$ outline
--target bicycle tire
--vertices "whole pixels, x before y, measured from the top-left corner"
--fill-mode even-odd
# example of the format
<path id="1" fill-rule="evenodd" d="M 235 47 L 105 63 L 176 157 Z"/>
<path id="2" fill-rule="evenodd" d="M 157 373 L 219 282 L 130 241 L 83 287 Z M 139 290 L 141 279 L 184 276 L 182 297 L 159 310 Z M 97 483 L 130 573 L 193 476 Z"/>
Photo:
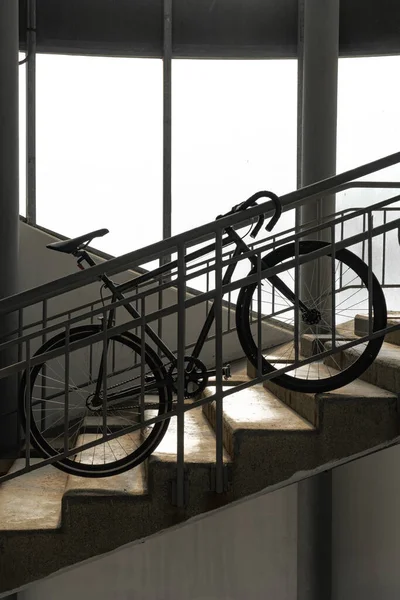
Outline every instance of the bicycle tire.
<path id="1" fill-rule="evenodd" d="M 330 377 L 310 380 L 285 373 L 272 378 L 273 382 L 286 389 L 308 393 L 318 393 L 330 391 L 347 385 L 361 375 L 372 363 L 378 354 L 383 343 L 384 336 L 368 341 L 364 349 L 355 361 L 339 372 L 334 374 Z M 252 299 L 257 287 L 257 282 L 241 289 L 238 298 L 236 313 L 236 323 L 239 340 L 244 351 L 251 364 L 256 368 L 258 367 L 258 349 L 251 330 L 251 321 Z M 386 328 L 387 318 L 387 311 L 385 297 L 382 289 L 376 277 L 372 273 L 373 332 Z M 356 273 L 368 291 L 368 267 L 358 256 L 346 249 L 335 251 L 335 258 Z M 295 257 L 295 243 L 285 245 L 262 258 L 262 269 L 273 267 L 284 261 Z M 329 243 L 317 241 L 301 241 L 299 245 L 299 255 L 304 255 L 330 245 Z M 272 373 L 278 369 L 270 361 L 266 360 L 263 355 L 262 360 L 262 374 Z M 256 269 L 252 268 L 250 274 L 256 273 Z"/>
<path id="2" fill-rule="evenodd" d="M 103 464 L 94 464 L 94 457 L 92 464 L 82 461 L 83 452 L 79 463 L 75 456 L 65 458 L 53 464 L 59 469 L 70 474 L 86 477 L 105 477 L 119 474 L 135 467 L 144 461 L 158 446 L 166 433 L 170 418 L 154 423 L 148 437 L 134 450 L 122 458 L 117 457 L 114 449 L 112 453 L 115 459 Z M 33 445 L 44 458 L 55 456 L 60 450 L 54 447 L 44 435 L 45 429 L 41 431 L 38 425 L 38 419 L 35 413 L 36 407 L 42 401 L 35 399 L 36 390 L 35 386 L 39 378 L 47 377 L 50 382 L 54 385 L 54 366 L 49 366 L 52 359 L 31 367 L 30 374 L 31 399 L 36 401 L 31 403 L 30 417 L 31 439 Z M 157 355 L 147 344 L 145 350 L 146 374 L 151 374 L 157 387 L 158 400 L 150 406 L 158 405 L 158 414 L 163 414 L 172 410 L 172 393 L 170 387 L 167 383 L 168 377 L 161 361 Z M 110 338 L 110 342 L 119 343 L 121 358 L 121 351 L 125 348 L 141 356 L 141 340 L 131 333 L 127 332 Z M 102 327 L 95 325 L 72 327 L 69 334 L 70 344 L 102 332 Z M 28 377 L 26 371 L 21 379 L 19 399 L 19 408 L 23 427 L 25 431 L 27 426 L 26 395 Z M 63 332 L 49 340 L 36 352 L 35 356 L 51 350 L 65 347 L 65 333 Z M 77 386 L 71 376 L 72 385 L 68 381 L 69 397 L 79 389 L 79 395 L 82 395 L 82 387 Z M 92 455 L 98 460 L 99 450 Z M 122 437 L 117 437 L 119 445 L 123 448 L 121 443 Z M 46 374 L 48 370 L 42 369 L 46 365 L 49 370 L 50 375 Z M 104 445 L 104 461 L 106 457 L 106 449 Z M 122 371 L 119 375 L 127 373 L 127 369 Z M 114 344 L 109 344 L 109 348 L 115 348 Z M 75 380 L 79 374 L 76 368 Z M 83 423 L 89 419 L 83 417 Z M 110 451 L 112 442 L 108 442 Z M 83 434 L 79 431 L 76 436 Z M 99 449 L 101 445 L 93 447 Z"/>

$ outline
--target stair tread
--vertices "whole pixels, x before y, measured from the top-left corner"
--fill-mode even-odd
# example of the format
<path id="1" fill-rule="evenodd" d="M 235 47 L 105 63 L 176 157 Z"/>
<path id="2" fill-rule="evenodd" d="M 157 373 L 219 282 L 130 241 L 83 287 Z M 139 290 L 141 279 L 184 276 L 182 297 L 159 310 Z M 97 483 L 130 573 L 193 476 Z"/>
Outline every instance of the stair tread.
<path id="1" fill-rule="evenodd" d="M 322 392 L 317 394 L 319 398 L 332 399 L 349 397 L 393 399 L 397 396 L 393 393 L 383 389 L 361 379 L 357 379 L 352 382 L 344 386 L 328 392 Z M 321 363 L 317 364 L 313 363 L 296 369 L 298 376 L 303 371 L 308 373 L 313 372 L 317 374 L 322 372 L 332 375 L 336 374 L 338 371 Z M 312 396 L 316 394 L 308 394 Z"/>
<path id="2" fill-rule="evenodd" d="M 147 494 L 147 483 L 144 462 L 136 467 L 121 474 L 103 478 L 85 478 L 73 475 L 69 475 L 65 490 L 65 494 L 72 495 L 80 495 L 85 494 L 94 495 L 120 495 L 139 496 Z M 104 460 L 104 452 L 109 455 L 111 460 L 117 458 L 121 457 L 125 454 L 122 449 L 129 451 L 133 450 L 138 441 L 140 433 L 134 432 L 115 439 L 108 442 L 106 447 L 103 445 L 86 450 L 83 453 L 85 460 L 91 460 L 95 463 L 101 464 Z M 87 443 L 98 438 L 98 434 L 83 434 L 78 439 L 78 444 L 82 444 Z M 76 459 L 79 460 L 80 456 L 79 454 Z"/>
<path id="3" fill-rule="evenodd" d="M 389 362 L 393 363 L 393 366 L 397 368 L 400 366 L 400 349 L 398 345 L 387 342 L 384 342 L 381 348 L 379 353 L 374 362 L 376 363 L 383 362 Z M 348 348 L 342 351 L 351 354 L 361 354 L 361 348 L 357 346 L 353 346 L 355 347 Z"/>
<path id="4" fill-rule="evenodd" d="M 367 315 L 356 315 L 355 319 L 354 328 L 356 335 L 362 337 L 368 334 L 369 328 L 369 319 Z M 395 329 L 395 330 L 387 332 L 385 336 L 385 343 L 390 343 L 390 344 L 400 346 L 400 329 Z M 388 312 L 387 323 L 388 328 L 400 325 L 400 312 L 393 312 Z"/>
<path id="5" fill-rule="evenodd" d="M 282 431 L 311 431 L 315 428 L 308 422 L 282 402 L 271 392 L 263 387 L 263 385 L 258 384 L 229 396 L 225 397 L 223 401 L 223 408 L 224 418 L 234 429 L 238 429 Z"/>
<path id="6" fill-rule="evenodd" d="M 389 322 L 393 322 L 393 324 L 397 323 L 400 319 L 400 312 L 394 311 L 388 311 L 387 320 Z M 367 321 L 369 320 L 369 316 L 368 315 L 358 314 L 355 318 L 359 320 Z"/>
<path id="7" fill-rule="evenodd" d="M 4 531 L 37 530 L 52 530 L 60 528 L 61 516 L 61 501 L 68 475 L 52 466 L 49 465 L 7 481 L 0 485 L 0 530 Z M 17 459 L 11 469 L 10 474 L 25 467 L 25 459 Z M 38 464 L 43 459 L 32 459 L 31 464 Z"/>
<path id="8" fill-rule="evenodd" d="M 328 392 L 322 392 L 317 394 L 319 398 L 329 399 L 349 397 L 361 397 L 391 399 L 397 396 L 392 392 L 384 389 L 361 379 L 357 379 L 347 385 Z M 332 367 L 328 366 L 321 362 L 313 362 L 289 371 L 288 374 L 293 374 L 295 371 L 298 378 L 304 372 L 304 379 L 308 375 L 314 373 L 314 379 L 325 372 L 327 375 L 339 372 Z M 400 356 L 399 347 L 385 342 L 382 347 L 383 352 L 389 352 L 395 354 L 400 365 Z M 355 351 L 362 352 L 356 345 L 344 352 Z M 269 350 L 267 355 L 269 360 L 275 355 Z M 280 351 L 289 345 L 283 345 L 275 348 Z M 274 391 L 278 386 L 271 380 Z M 299 355 L 299 360 L 304 360 L 305 356 Z M 378 361 L 382 351 L 381 352 L 375 360 Z M 282 367 L 286 366 L 282 363 L 278 366 Z M 263 385 L 268 386 L 268 381 Z M 340 345 L 339 339 L 336 345 Z M 316 394 L 308 394 L 307 395 L 313 396 Z"/>
<path id="9" fill-rule="evenodd" d="M 201 407 L 189 410 L 185 414 L 184 447 L 186 464 L 194 464 L 215 463 L 216 459 L 216 440 L 214 431 L 205 417 Z M 171 419 L 167 432 L 162 441 L 153 454 L 151 459 L 163 462 L 176 462 L 177 442 L 177 417 Z M 225 463 L 229 463 L 231 460 L 228 453 L 224 450 L 223 459 Z"/>

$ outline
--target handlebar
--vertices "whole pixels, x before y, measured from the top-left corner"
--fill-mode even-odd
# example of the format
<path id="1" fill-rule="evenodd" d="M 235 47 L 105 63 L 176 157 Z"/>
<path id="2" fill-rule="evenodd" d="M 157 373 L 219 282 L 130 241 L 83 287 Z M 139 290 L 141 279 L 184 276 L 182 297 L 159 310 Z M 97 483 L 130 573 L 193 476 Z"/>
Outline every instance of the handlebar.
<path id="1" fill-rule="evenodd" d="M 282 210 L 281 203 L 277 195 L 269 191 L 259 191 L 245 201 L 233 207 L 229 212 L 222 216 L 227 216 L 234 213 L 245 210 L 257 204 L 257 200 L 264 197 L 272 200 L 275 207 L 275 213 L 265 228 L 268 231 L 272 231 L 281 216 Z M 257 236 L 264 222 L 265 218 L 264 214 L 261 214 L 258 219 L 257 223 L 250 235 L 253 239 Z"/>

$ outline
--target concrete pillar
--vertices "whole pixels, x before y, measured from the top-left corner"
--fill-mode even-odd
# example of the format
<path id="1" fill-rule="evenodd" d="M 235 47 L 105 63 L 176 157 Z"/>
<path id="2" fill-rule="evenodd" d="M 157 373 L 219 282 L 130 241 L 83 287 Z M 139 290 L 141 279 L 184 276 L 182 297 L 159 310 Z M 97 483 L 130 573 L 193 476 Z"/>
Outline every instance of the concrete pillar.
<path id="1" fill-rule="evenodd" d="M 18 47 L 19 41 L 18 18 L 18 2 L 14 0 L 1 0 L 0 7 L 0 171 L 0 298 L 17 293 L 18 277 L 18 241 L 19 219 L 19 162 L 18 125 L 19 117 L 18 94 Z M 15 453 L 18 442 L 18 431 L 16 410 L 17 406 L 17 384 L 16 377 L 0 380 L 0 460 Z M 16 315 L 0 317 L 0 337 L 5 336 L 17 326 Z M 8 364 L 17 354 L 3 351 L 0 355 L 0 367 Z"/>
<path id="2" fill-rule="evenodd" d="M 299 0 L 299 104 L 298 183 L 301 187 L 336 174 L 337 89 L 339 30 L 339 0 Z M 331 471 L 298 483 L 298 559 L 297 600 L 329 600 L 331 596 L 331 584 L 332 520 L 331 516 L 332 482 Z M 315 273 L 315 264 L 305 265 L 301 271 L 301 297 L 307 302 L 309 291 L 314 298 L 318 297 L 321 289 L 326 289 L 324 278 L 330 276 L 330 270 L 325 268 L 320 260 L 319 270 Z M 335 197 L 331 196 L 307 203 L 300 208 L 297 215 L 301 224 L 310 223 L 314 224 L 321 223 L 329 215 L 335 213 Z M 329 232 L 323 232 L 318 238 L 329 240 Z"/>
<path id="3" fill-rule="evenodd" d="M 338 50 L 339 42 L 339 0 L 299 0 L 299 17 L 300 21 L 299 34 L 299 136 L 298 177 L 300 186 L 302 187 L 336 174 L 337 95 Z M 318 264 L 312 263 L 303 267 L 301 272 L 302 280 L 303 299 L 310 295 L 314 298 L 319 297 L 321 289 L 326 289 L 330 275 L 328 260 L 322 260 Z M 299 210 L 300 224 L 320 224 L 335 212 L 335 196 L 329 196 L 306 203 Z M 330 232 L 326 230 L 310 237 L 330 241 Z"/>
<path id="4" fill-rule="evenodd" d="M 297 515 L 298 519 L 297 564 L 297 600 L 330 600 L 332 596 L 332 472 L 328 471 L 298 483 Z"/>

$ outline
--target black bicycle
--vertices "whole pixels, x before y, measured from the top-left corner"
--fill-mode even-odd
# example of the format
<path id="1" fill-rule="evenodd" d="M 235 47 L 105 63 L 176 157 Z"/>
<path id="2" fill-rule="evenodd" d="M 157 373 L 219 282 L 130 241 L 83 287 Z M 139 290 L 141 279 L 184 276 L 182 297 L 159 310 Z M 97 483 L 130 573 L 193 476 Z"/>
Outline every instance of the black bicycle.
<path id="1" fill-rule="evenodd" d="M 178 369 L 176 356 L 149 324 L 145 328 L 149 342 L 129 331 L 109 336 L 105 344 L 104 331 L 114 326 L 116 308 L 108 311 L 107 323 L 83 325 L 71 328 L 48 340 L 34 355 L 59 350 L 57 354 L 25 372 L 21 381 L 20 408 L 24 425 L 30 427 L 32 443 L 42 457 L 50 457 L 96 440 L 103 440 L 92 447 L 60 460 L 54 465 L 66 472 L 82 476 L 99 477 L 114 475 L 137 466 L 153 452 L 163 439 L 170 422 L 169 417 L 149 424 L 149 420 L 172 410 L 178 383 Z M 320 360 L 275 376 L 272 381 L 286 388 L 311 393 L 328 391 L 345 385 L 357 378 L 375 359 L 383 342 L 383 336 L 361 344 L 343 361 L 339 340 L 351 339 L 355 314 L 368 309 L 368 294 L 372 296 L 373 332 L 386 327 L 386 303 L 381 287 L 375 276 L 368 278 L 368 266 L 349 250 L 343 249 L 308 263 L 308 282 L 313 282 L 313 268 L 320 282 L 317 298 L 311 285 L 299 285 L 297 274 L 301 271 L 292 265 L 297 253 L 303 256 L 330 245 L 320 241 L 298 241 L 279 246 L 260 258 L 250 252 L 251 275 L 276 267 L 282 267 L 279 273 L 262 278 L 261 285 L 256 281 L 241 288 L 236 303 L 236 330 L 244 353 L 255 368 L 261 365 L 264 375 L 293 363 L 299 351 L 306 356 L 326 350 L 334 340 L 339 348 L 327 361 Z M 193 350 L 184 360 L 184 391 L 187 398 L 197 396 L 204 390 L 215 371 L 207 368 L 199 357 L 214 321 L 216 306 L 212 303 Z M 109 230 L 102 229 L 79 237 L 50 244 L 48 248 L 73 255 L 81 269 L 96 264 L 86 248 L 92 239 L 105 235 Z M 121 284 L 116 284 L 105 274 L 101 276 L 102 285 L 111 292 L 111 302 L 124 301 L 126 292 L 150 282 L 178 264 L 173 262 Z M 239 257 L 251 249 L 233 227 L 227 227 L 223 233 L 222 246 L 235 245 L 232 257 L 225 269 L 222 285 L 230 283 Z M 261 198 L 272 199 L 276 212 L 265 229 L 271 231 L 280 217 L 281 207 L 278 197 L 270 192 L 260 192 L 235 207 L 224 216 L 248 209 Z M 214 243 L 185 256 L 187 263 L 216 249 Z M 140 317 L 140 308 L 129 301 L 122 306 L 133 319 Z M 259 233 L 264 221 L 262 214 L 250 234 L 253 238 Z M 229 365 L 224 365 L 222 376 L 230 377 Z M 90 336 L 98 336 L 93 343 L 84 343 Z M 321 290 L 321 281 L 325 281 L 325 288 Z M 333 336 L 332 321 L 336 325 Z"/>

